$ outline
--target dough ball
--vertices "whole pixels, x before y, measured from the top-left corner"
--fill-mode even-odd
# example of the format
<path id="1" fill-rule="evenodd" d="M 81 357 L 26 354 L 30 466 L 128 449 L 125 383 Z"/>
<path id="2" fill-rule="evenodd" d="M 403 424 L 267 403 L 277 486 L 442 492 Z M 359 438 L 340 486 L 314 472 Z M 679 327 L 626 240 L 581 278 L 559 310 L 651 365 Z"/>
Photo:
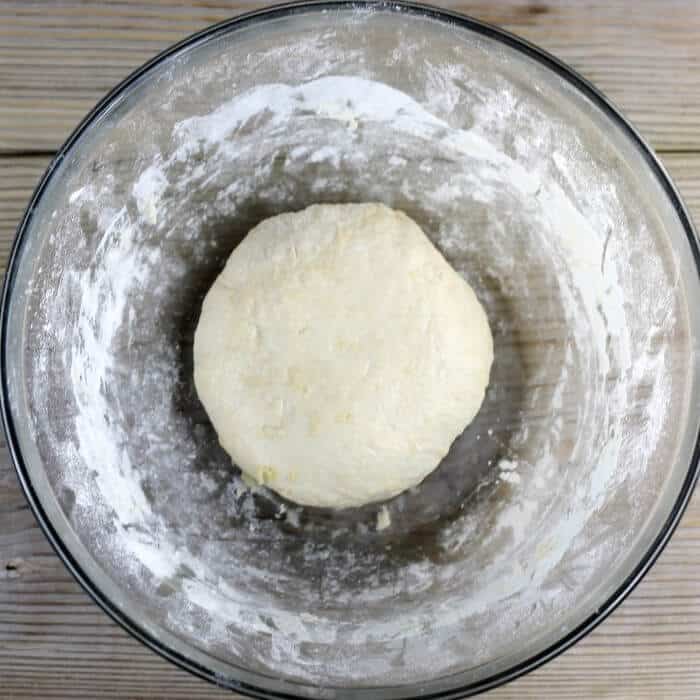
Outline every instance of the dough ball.
<path id="1" fill-rule="evenodd" d="M 341 508 L 387 499 L 422 481 L 440 463 L 453 441 L 472 420 L 482 403 L 494 354 L 488 320 L 473 291 L 410 218 L 381 204 L 315 205 L 300 212 L 283 214 L 263 221 L 237 246 L 204 301 L 194 343 L 196 389 L 225 449 L 245 473 L 291 500 L 306 505 Z"/>

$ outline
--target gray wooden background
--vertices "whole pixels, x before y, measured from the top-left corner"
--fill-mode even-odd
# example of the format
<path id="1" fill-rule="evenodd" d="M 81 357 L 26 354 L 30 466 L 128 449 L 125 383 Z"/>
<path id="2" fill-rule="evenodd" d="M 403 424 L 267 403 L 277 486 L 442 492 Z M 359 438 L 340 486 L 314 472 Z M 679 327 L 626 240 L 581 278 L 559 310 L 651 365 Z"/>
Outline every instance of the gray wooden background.
<path id="1" fill-rule="evenodd" d="M 108 89 L 157 52 L 190 33 L 262 3 L 216 0 L 170 0 L 102 2 L 0 0 L 0 265 L 4 267 L 14 231 L 34 185 L 55 151 L 79 120 Z M 4 443 L 0 445 L 0 698 L 186 698 L 194 700 L 232 696 L 175 668 L 140 645 L 107 618 L 69 576 L 36 525 L 20 491 Z M 502 26 L 546 48 L 582 72 L 619 105 L 654 146 L 675 179 L 696 220 L 700 222 L 700 0 L 626 2 L 586 1 L 508 2 L 443 2 L 446 6 Z M 695 498 L 661 560 L 626 602 L 594 633 L 554 662 L 516 682 L 486 695 L 489 700 L 559 699 L 696 700 L 700 697 L 700 498 Z"/>

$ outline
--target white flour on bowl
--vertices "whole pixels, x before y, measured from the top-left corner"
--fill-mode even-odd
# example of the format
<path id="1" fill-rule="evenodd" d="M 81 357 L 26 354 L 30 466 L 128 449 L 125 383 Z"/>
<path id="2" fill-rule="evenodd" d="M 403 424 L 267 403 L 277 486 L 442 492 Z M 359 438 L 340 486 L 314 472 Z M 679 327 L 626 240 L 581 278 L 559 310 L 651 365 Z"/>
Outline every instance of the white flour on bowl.
<path id="1" fill-rule="evenodd" d="M 676 367 L 668 349 L 680 323 L 674 260 L 646 254 L 658 244 L 660 221 L 635 202 L 635 176 L 594 127 L 568 117 L 533 77 L 533 89 L 496 74 L 476 74 L 465 60 L 410 62 L 426 48 L 404 40 L 404 55 L 389 51 L 387 61 L 414 70 L 412 95 L 377 78 L 361 56 L 332 55 L 318 68 L 314 52 L 290 51 L 296 62 L 285 70 L 310 77 L 303 82 L 260 82 L 201 112 L 163 124 L 144 150 L 122 156 L 119 145 L 149 117 L 129 113 L 90 160 L 76 169 L 67 207 L 42 254 L 50 270 L 38 292 L 29 332 L 46 327 L 34 354 L 29 391 L 40 451 L 60 467 L 52 478 L 74 530 L 82 534 L 100 570 L 148 612 L 136 621 L 158 636 L 164 629 L 225 663 L 325 685 L 376 685 L 439 677 L 507 656 L 526 640 L 547 639 L 594 610 L 603 576 L 632 547 L 649 515 L 660 472 L 644 476 L 669 428 Z M 235 243 L 259 218 L 317 201 L 382 201 L 413 216 L 456 269 L 468 278 L 487 310 L 495 337 L 496 366 L 481 417 L 459 440 L 434 478 L 387 503 L 337 515 L 306 510 L 243 482 L 222 454 L 191 385 L 189 345 L 201 298 Z M 206 98 L 206 86 L 192 81 L 175 87 L 169 105 L 176 116 L 190 84 Z M 307 42 L 326 47 L 341 39 L 328 32 Z M 260 70 L 280 57 L 259 51 Z M 236 76 L 223 60 L 210 73 Z M 569 88 L 556 82 L 551 91 L 566 94 Z M 55 415 L 56 401 L 66 407 L 59 421 Z M 48 372 L 63 383 L 41 382 Z"/>

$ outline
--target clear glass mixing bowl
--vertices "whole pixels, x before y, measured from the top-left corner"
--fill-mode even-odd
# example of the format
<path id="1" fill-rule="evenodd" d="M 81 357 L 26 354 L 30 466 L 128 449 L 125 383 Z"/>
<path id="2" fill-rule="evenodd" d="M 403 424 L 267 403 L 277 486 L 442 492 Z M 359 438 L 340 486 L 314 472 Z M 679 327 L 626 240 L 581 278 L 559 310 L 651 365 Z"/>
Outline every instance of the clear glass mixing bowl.
<path id="1" fill-rule="evenodd" d="M 3 418 L 22 484 L 44 529 L 66 564 L 101 605 L 132 633 L 168 658 L 219 684 L 262 696 L 389 698 L 465 694 L 508 680 L 558 653 L 601 620 L 644 574 L 676 525 L 697 475 L 699 410 L 697 342 L 700 337 L 698 247 L 688 216 L 665 172 L 635 131 L 591 86 L 546 54 L 502 32 L 447 12 L 406 4 L 326 3 L 287 6 L 248 15 L 206 31 L 169 50 L 130 77 L 100 104 L 65 145 L 39 186 L 20 228 L 6 280 L 2 321 Z M 296 506 L 243 481 L 222 450 L 192 387 L 192 336 L 202 297 L 238 240 L 261 218 L 317 202 L 380 201 L 409 213 L 475 289 L 493 325 L 496 357 L 485 405 L 436 471 L 418 487 L 388 502 L 336 513 Z"/>

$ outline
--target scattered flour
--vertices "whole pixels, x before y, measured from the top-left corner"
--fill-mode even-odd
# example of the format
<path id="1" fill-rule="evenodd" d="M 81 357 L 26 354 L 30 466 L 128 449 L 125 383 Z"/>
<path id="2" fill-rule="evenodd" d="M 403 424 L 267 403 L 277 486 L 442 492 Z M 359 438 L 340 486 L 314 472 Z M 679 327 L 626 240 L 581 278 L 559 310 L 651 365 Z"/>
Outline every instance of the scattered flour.
<path id="1" fill-rule="evenodd" d="M 660 291 L 641 308 L 630 308 L 637 272 L 623 257 L 646 251 L 659 223 L 628 208 L 637 193 L 625 171 L 613 176 L 582 145 L 582 130 L 547 112 L 548 104 L 499 76 L 480 77 L 470 72 L 467 59 L 423 67 L 413 96 L 374 78 L 365 64 L 352 75 L 319 75 L 302 83 L 268 82 L 235 91 L 231 100 L 161 127 L 161 148 L 126 172 L 81 170 L 67 199 L 70 213 L 55 227 L 54 264 L 36 316 L 50 331 L 34 356 L 31 387 L 37 432 L 48 429 L 60 468 L 56 487 L 76 496 L 70 517 L 77 532 L 95 532 L 90 552 L 109 575 L 152 600 L 153 627 L 187 637 L 202 650 L 239 665 L 311 683 L 381 684 L 437 676 L 492 662 L 513 639 L 531 638 L 571 622 L 570 613 L 636 534 L 618 525 L 645 504 L 644 476 L 669 420 L 671 386 L 665 349 L 677 323 L 674 272 L 648 259 L 644 272 Z M 182 371 L 188 334 L 173 335 L 197 316 L 191 304 L 203 294 L 191 270 L 213 271 L 226 254 L 228 228 L 210 223 L 247 221 L 260 205 L 277 211 L 348 196 L 406 208 L 478 291 L 490 315 L 500 361 L 478 433 L 455 444 L 449 480 L 420 487 L 377 509 L 331 520 L 284 502 L 237 475 L 222 457 Z M 486 470 L 435 535 L 434 552 L 371 539 L 440 520 L 425 494 L 444 494 L 472 468 L 470 459 Z M 67 382 L 66 414 L 53 419 L 56 398 L 42 380 L 49 368 Z"/>
<path id="2" fill-rule="evenodd" d="M 389 510 L 383 505 L 377 513 L 376 528 L 377 531 L 381 531 L 387 529 L 391 524 L 391 516 Z"/>

